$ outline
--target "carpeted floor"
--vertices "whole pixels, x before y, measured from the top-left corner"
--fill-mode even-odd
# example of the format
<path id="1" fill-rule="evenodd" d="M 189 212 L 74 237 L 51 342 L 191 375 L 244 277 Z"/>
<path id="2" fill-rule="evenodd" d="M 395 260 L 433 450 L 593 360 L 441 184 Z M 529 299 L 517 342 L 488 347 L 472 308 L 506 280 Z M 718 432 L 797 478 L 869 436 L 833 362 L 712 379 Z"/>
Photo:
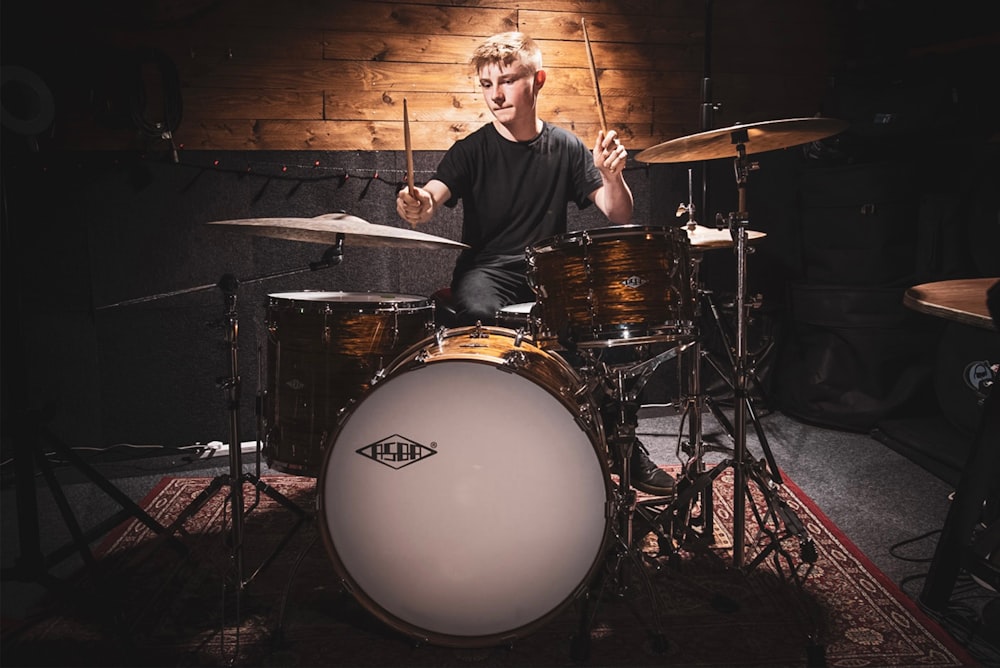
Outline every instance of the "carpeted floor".
<path id="1" fill-rule="evenodd" d="M 660 543 L 664 532 L 649 532 L 642 547 L 642 565 L 628 558 L 622 567 L 610 556 L 603 591 L 593 582 L 590 634 L 578 633 L 583 613 L 579 601 L 565 603 L 547 620 L 516 633 L 499 646 L 450 638 L 425 646 L 399 626 L 380 623 L 376 616 L 396 613 L 392 599 L 363 607 L 339 588 L 312 517 L 296 528 L 297 509 L 315 508 L 316 480 L 289 476 L 267 477 L 265 493 L 255 503 L 254 486 L 245 485 L 247 499 L 255 505 L 245 519 L 244 568 L 249 583 L 240 594 L 233 586 L 225 487 L 206 497 L 206 478 L 164 478 L 142 503 L 156 521 L 167 527 L 195 500 L 205 501 L 177 531 L 177 541 L 154 541 L 151 529 L 134 519 L 108 537 L 99 548 L 100 560 L 67 600 L 56 601 L 41 619 L 4 641 L 4 665 L 342 665 L 365 666 L 428 665 L 573 665 L 585 659 L 595 665 L 820 665 L 953 666 L 974 664 L 974 660 L 879 572 L 790 480 L 779 497 L 802 522 L 805 534 L 791 537 L 774 525 L 774 536 L 761 535 L 751 513 L 747 519 L 748 565 L 762 550 L 767 557 L 745 573 L 731 568 L 732 469 L 714 481 L 717 537 L 712 548 L 675 550 Z M 511 600 L 529 595 L 521 582 L 509 582 Z M 766 508 L 763 495 L 754 487 L 753 507 Z M 416 618 L 435 613 L 433 600 Z M 651 526 L 636 518 L 637 535 Z M 589 644 L 573 644 L 573 638 L 589 637 Z M 649 595 L 642 573 L 656 593 Z"/>
<path id="2" fill-rule="evenodd" d="M 11 579 L 4 583 L 3 665 L 571 665 L 586 648 L 592 665 L 821 665 L 992 665 L 999 654 L 982 640 L 982 631 L 965 624 L 992 594 L 964 579 L 942 630 L 918 610 L 915 600 L 948 505 L 950 486 L 868 436 L 812 427 L 775 413 L 761 418 L 771 451 L 788 480 L 781 493 L 816 542 L 817 560 L 808 574 L 797 538 L 780 541 L 787 553 L 778 570 L 771 557 L 745 575 L 731 568 L 724 549 L 731 524 L 727 471 L 716 483 L 717 548 L 660 556 L 649 573 L 658 595 L 650 600 L 634 570 L 627 583 L 609 579 L 610 589 L 595 598 L 589 648 L 571 644 L 581 618 L 577 601 L 553 612 L 554 616 L 499 647 L 446 647 L 414 643 L 412 637 L 376 619 L 381 611 L 344 594 L 312 519 L 304 522 L 266 568 L 236 597 L 221 495 L 214 495 L 176 542 L 149 548 L 142 530 L 116 530 L 100 540 L 103 557 L 84 579 L 70 579 L 66 590 Z M 190 452 L 178 451 L 159 456 L 104 462 L 99 467 L 116 486 L 159 517 L 169 518 L 227 470 L 226 461 L 200 459 Z M 254 571 L 297 517 L 265 497 L 246 519 L 246 570 Z M 86 525 L 105 516 L 114 504 L 74 467 L 62 467 L 56 474 L 76 516 Z M 674 461 L 679 422 L 670 410 L 643 410 L 638 433 L 657 462 Z M 301 508 L 314 509 L 315 480 L 273 475 L 265 468 L 266 479 Z M 45 550 L 66 541 L 67 531 L 39 481 Z M 18 549 L 12 486 L 4 490 L 4 565 L 15 563 Z M 79 567 L 78 560 L 71 559 L 48 570 L 67 577 Z M 706 418 L 705 440 L 726 442 L 717 425 Z M 747 449 L 759 457 L 762 445 L 751 436 Z M 795 584 L 790 569 L 800 570 L 802 585 Z M 660 545 L 653 540 L 645 549 L 654 555 Z"/>

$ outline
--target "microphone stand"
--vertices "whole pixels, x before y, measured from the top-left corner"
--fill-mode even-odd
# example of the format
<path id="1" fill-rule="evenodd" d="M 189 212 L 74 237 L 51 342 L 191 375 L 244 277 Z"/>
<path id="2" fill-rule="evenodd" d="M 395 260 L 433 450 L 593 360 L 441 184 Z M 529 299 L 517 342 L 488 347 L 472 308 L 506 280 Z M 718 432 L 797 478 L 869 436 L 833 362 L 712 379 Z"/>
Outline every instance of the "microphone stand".
<path id="1" fill-rule="evenodd" d="M 153 544 L 180 531 L 187 520 L 224 487 L 228 487 L 227 497 L 231 505 L 232 521 L 230 531 L 232 555 L 238 593 L 269 565 L 287 544 L 306 518 L 307 512 L 260 479 L 261 465 L 258 455 L 255 474 L 243 471 L 240 429 L 241 382 L 239 372 L 238 340 L 239 326 L 237 297 L 240 281 L 231 274 L 224 274 L 216 284 L 194 288 L 121 302 L 103 307 L 110 308 L 128 304 L 145 302 L 162 297 L 188 293 L 216 287 L 223 292 L 225 306 L 224 321 L 226 328 L 225 339 L 228 346 L 229 376 L 217 379 L 217 384 L 224 388 L 229 430 L 229 469 L 227 474 L 216 476 L 155 540 Z M 247 483 L 251 484 L 258 496 L 263 493 L 297 515 L 297 520 L 271 553 L 249 577 L 245 577 L 243 532 L 246 510 L 242 485 Z M 320 261 L 310 263 L 308 267 L 276 272 L 245 281 L 251 283 L 336 266 L 343 260 L 344 234 L 338 233 L 336 244 L 327 250 Z"/>
<path id="2" fill-rule="evenodd" d="M 230 376 L 218 379 L 218 384 L 226 391 L 226 402 L 229 420 L 229 474 L 218 476 L 188 505 L 168 528 L 168 532 L 176 531 L 224 486 L 228 486 L 232 516 L 231 537 L 232 560 L 236 574 L 237 593 L 266 568 L 287 544 L 306 518 L 308 513 L 261 479 L 259 456 L 255 473 L 243 472 L 240 430 L 241 381 L 239 376 L 237 295 L 240 282 L 230 274 L 225 274 L 216 285 L 223 291 L 225 306 L 226 341 L 229 347 Z M 258 495 L 262 493 L 297 515 L 296 521 L 271 553 L 249 577 L 245 578 L 243 543 L 244 513 L 245 509 L 243 487 L 247 483 L 251 484 Z M 343 258 L 344 234 L 337 234 L 337 244 L 329 248 L 320 261 L 310 263 L 309 270 L 313 271 L 340 264 Z M 288 272 L 280 272 L 253 280 L 257 281 L 303 271 L 299 269 Z"/>

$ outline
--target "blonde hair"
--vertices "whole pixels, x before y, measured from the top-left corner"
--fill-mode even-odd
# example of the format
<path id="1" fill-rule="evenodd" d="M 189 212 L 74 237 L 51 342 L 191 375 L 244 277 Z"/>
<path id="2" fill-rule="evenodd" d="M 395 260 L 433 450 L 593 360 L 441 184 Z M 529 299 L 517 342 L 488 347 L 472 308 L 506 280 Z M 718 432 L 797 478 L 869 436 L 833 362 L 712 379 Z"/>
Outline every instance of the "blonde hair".
<path id="1" fill-rule="evenodd" d="M 500 64 L 509 65 L 517 59 L 530 69 L 533 74 L 542 69 L 542 57 L 541 50 L 533 39 L 521 32 L 506 32 L 491 36 L 475 49 L 469 62 L 477 73 L 490 64 Z"/>

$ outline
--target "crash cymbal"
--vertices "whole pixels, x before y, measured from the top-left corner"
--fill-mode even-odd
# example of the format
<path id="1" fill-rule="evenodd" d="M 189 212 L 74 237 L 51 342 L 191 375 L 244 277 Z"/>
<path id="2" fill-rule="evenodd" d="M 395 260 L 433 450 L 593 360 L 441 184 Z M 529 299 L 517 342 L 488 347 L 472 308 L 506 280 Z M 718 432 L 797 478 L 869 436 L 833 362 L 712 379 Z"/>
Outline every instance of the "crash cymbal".
<path id="1" fill-rule="evenodd" d="M 214 221 L 207 224 L 228 226 L 236 230 L 255 235 L 281 239 L 329 245 L 335 245 L 339 234 L 345 235 L 345 243 L 364 246 L 408 248 L 440 248 L 444 247 L 467 248 L 466 244 L 409 229 L 373 224 L 345 213 L 332 213 L 309 218 L 263 218 Z"/>
<path id="2" fill-rule="evenodd" d="M 736 144 L 742 142 L 748 155 L 804 144 L 837 134 L 848 127 L 848 122 L 827 118 L 798 118 L 732 126 L 727 128 L 708 131 L 671 140 L 646 149 L 636 156 L 637 161 L 649 163 L 666 163 L 699 161 L 738 156 Z"/>
<path id="3" fill-rule="evenodd" d="M 694 230 L 687 229 L 689 240 L 692 248 L 696 250 L 702 249 L 725 248 L 730 248 L 734 246 L 734 242 L 731 233 L 728 229 L 724 229 L 720 230 L 699 225 L 697 225 Z M 752 230 L 748 230 L 747 235 L 747 241 L 753 242 L 766 237 L 766 233 Z"/>

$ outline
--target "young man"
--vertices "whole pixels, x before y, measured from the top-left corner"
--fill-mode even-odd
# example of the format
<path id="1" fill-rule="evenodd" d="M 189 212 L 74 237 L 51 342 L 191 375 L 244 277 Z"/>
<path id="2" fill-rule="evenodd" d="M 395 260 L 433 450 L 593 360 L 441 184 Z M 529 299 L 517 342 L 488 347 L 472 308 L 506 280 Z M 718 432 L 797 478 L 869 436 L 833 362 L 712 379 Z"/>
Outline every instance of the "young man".
<path id="1" fill-rule="evenodd" d="M 475 50 L 470 61 L 478 77 L 485 104 L 493 116 L 493 121 L 454 144 L 441 161 L 433 178 L 411 195 L 406 187 L 397 195 L 397 213 L 414 226 L 430 221 L 442 206 L 454 207 L 460 199 L 463 203 L 462 241 L 470 246 L 462 252 L 453 271 L 451 290 L 458 325 L 493 324 L 501 307 L 536 299 L 527 284 L 525 249 L 541 240 L 567 231 L 567 206 L 572 201 L 581 210 L 594 202 L 612 224 L 625 224 L 632 218 L 633 196 L 622 175 L 628 154 L 613 131 L 599 133 L 592 149 L 588 149 L 576 135 L 540 120 L 537 111 L 538 96 L 547 79 L 539 47 L 524 33 L 510 32 L 491 36 Z M 635 487 L 653 494 L 672 494 L 675 481 L 651 462 L 641 447 L 633 448 L 631 473 Z"/>

